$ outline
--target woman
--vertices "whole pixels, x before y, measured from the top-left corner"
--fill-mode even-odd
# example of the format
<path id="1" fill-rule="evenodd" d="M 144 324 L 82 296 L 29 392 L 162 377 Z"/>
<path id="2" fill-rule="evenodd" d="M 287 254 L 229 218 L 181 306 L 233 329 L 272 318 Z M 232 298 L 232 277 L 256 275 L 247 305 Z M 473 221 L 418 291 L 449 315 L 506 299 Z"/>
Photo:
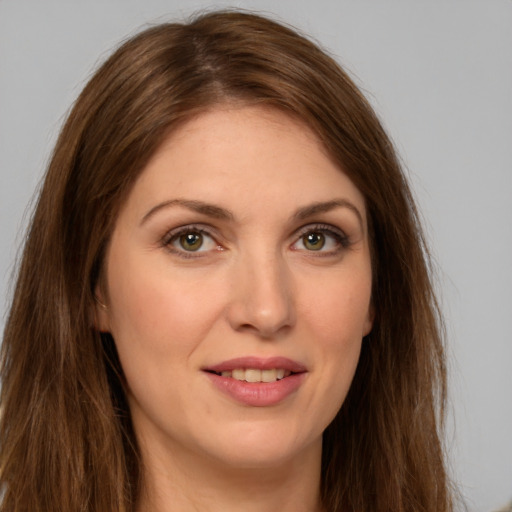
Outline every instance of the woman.
<path id="1" fill-rule="evenodd" d="M 187 24 L 166 24 L 151 28 L 123 44 L 95 74 L 78 99 L 60 135 L 32 221 L 3 341 L 1 447 L 2 511 L 83 511 L 249 510 L 338 511 L 447 511 L 452 509 L 440 438 L 445 390 L 445 369 L 438 311 L 429 275 L 429 263 L 412 198 L 391 144 L 364 97 L 334 61 L 304 37 L 270 20 L 246 13 L 223 12 L 204 15 Z"/>

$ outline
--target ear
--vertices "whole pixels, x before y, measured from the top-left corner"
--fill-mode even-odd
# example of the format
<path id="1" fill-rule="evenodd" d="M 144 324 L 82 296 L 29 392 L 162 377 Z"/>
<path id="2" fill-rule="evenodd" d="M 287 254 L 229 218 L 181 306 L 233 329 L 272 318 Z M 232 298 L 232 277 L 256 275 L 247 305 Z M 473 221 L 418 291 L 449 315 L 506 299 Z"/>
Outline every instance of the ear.
<path id="1" fill-rule="evenodd" d="M 372 303 L 369 306 L 366 318 L 363 327 L 363 337 L 369 334 L 371 331 L 373 327 L 375 316 L 375 309 Z"/>
<path id="2" fill-rule="evenodd" d="M 94 311 L 94 326 L 97 331 L 102 332 L 110 332 L 110 325 L 109 312 L 107 303 L 104 298 L 104 294 L 99 285 L 95 288 L 94 300 L 95 298 Z"/>

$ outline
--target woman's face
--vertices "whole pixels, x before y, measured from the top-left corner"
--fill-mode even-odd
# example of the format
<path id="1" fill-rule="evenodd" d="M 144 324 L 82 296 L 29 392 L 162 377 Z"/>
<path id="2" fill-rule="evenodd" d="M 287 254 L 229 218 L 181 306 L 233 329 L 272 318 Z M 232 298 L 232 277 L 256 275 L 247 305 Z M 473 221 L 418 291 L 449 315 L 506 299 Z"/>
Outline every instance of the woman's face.
<path id="1" fill-rule="evenodd" d="M 98 327 L 113 334 L 127 383 L 128 397 L 135 430 L 144 453 L 186 453 L 238 467 L 263 467 L 296 460 L 309 451 L 320 452 L 322 432 L 332 420 L 345 399 L 357 365 L 362 339 L 373 326 L 370 299 L 372 278 L 365 206 L 361 193 L 339 167 L 334 164 L 311 131 L 302 124 L 280 112 L 259 107 L 227 108 L 217 108 L 189 121 L 170 136 L 151 159 L 132 190 L 119 215 L 106 256 L 104 288 L 96 290 L 107 309 L 98 308 Z"/>

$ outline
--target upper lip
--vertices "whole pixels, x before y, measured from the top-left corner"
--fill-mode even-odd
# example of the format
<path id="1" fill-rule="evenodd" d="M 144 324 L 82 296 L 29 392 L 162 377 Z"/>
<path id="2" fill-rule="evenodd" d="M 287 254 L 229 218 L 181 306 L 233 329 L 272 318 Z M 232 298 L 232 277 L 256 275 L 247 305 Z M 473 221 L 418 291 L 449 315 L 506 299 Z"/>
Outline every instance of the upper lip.
<path id="1" fill-rule="evenodd" d="M 306 367 L 302 364 L 298 362 L 285 357 L 278 356 L 274 357 L 264 358 L 252 356 L 235 358 L 210 366 L 204 367 L 203 370 L 218 373 L 226 371 L 231 371 L 235 369 L 258 369 L 262 370 L 279 369 L 287 370 L 293 373 L 301 373 L 307 371 Z"/>

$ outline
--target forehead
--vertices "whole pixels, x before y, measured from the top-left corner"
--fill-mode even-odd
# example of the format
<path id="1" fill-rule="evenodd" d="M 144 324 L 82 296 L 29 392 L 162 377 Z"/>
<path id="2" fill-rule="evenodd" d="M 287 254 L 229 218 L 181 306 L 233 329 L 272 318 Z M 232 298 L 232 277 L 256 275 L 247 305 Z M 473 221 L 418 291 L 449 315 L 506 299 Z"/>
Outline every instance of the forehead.
<path id="1" fill-rule="evenodd" d="M 254 206 L 267 207 L 277 204 L 284 208 L 295 207 L 300 203 L 329 200 L 336 196 L 347 196 L 364 211 L 364 199 L 359 191 L 339 166 L 331 158 L 318 138 L 306 124 L 276 109 L 256 106 L 228 107 L 215 108 L 201 114 L 182 124 L 167 137 L 148 163 L 135 184 L 128 200 L 129 204 L 147 207 L 149 202 L 165 201 L 174 198 L 191 198 L 249 212 Z"/>
<path id="2" fill-rule="evenodd" d="M 192 151 L 200 145 L 203 151 L 207 150 L 209 154 L 204 156 L 217 156 L 219 160 L 229 152 L 239 160 L 245 157 L 262 159 L 272 151 L 275 158 L 279 149 L 295 149 L 300 145 L 305 153 L 321 153 L 325 159 L 331 160 L 326 149 L 312 129 L 303 121 L 297 117 L 273 107 L 247 104 L 228 103 L 216 106 L 198 114 L 178 126 L 162 143 L 149 162 L 148 167 L 156 160 L 165 157 L 164 153 L 171 151 L 182 151 L 182 156 L 188 151 L 189 156 L 195 160 L 203 156 Z M 261 148 L 267 149 L 264 153 L 258 153 Z M 279 138 L 273 138 L 277 133 Z M 210 159 L 210 165 L 215 162 Z"/>

